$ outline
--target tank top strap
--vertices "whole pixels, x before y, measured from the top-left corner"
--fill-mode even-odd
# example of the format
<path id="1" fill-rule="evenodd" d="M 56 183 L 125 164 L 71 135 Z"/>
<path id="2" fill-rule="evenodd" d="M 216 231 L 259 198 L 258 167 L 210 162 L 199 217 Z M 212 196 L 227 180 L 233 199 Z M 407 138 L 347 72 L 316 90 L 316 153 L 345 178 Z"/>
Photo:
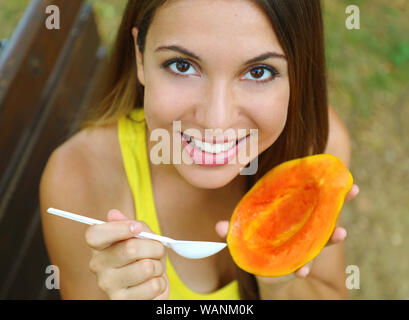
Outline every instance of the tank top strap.
<path id="1" fill-rule="evenodd" d="M 125 169 L 128 181 L 130 185 L 134 199 L 136 219 L 141 220 L 148 224 L 154 233 L 161 234 L 159 224 L 157 219 L 150 176 L 149 162 L 146 146 L 146 124 L 144 116 L 144 109 L 140 108 L 136 108 L 126 117 L 121 118 L 118 123 L 118 130 L 119 142 L 122 154 Z"/>

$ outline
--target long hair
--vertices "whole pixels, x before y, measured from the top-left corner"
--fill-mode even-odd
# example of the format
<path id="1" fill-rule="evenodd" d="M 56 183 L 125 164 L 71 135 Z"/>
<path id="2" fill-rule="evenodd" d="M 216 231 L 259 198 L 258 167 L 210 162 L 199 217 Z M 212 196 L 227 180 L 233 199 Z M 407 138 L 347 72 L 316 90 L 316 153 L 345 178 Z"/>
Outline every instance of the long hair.
<path id="1" fill-rule="evenodd" d="M 247 191 L 266 173 L 281 162 L 314 154 L 323 153 L 328 140 L 328 112 L 323 21 L 320 0 L 254 0 L 265 12 L 271 21 L 275 32 L 287 58 L 290 89 L 290 95 L 287 119 L 284 129 L 274 144 L 258 156 L 258 170 L 256 174 L 247 176 Z M 96 91 L 87 109 L 84 121 L 80 124 L 79 129 L 102 126 L 115 123 L 120 117 L 128 115 L 133 108 L 143 108 L 144 87 L 138 82 L 134 42 L 131 31 L 135 25 L 139 29 L 137 41 L 140 51 L 144 52 L 147 32 L 156 9 L 167 0 L 129 0 L 122 19 L 112 51 L 106 63 Z M 255 277 L 237 267 L 237 277 L 239 284 L 240 294 L 243 299 L 260 299 Z"/>

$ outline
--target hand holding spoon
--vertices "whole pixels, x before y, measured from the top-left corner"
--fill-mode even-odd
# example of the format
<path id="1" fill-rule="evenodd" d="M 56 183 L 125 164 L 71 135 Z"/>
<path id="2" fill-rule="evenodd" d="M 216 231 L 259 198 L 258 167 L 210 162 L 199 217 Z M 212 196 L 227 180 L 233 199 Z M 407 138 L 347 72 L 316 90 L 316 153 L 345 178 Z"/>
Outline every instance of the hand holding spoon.
<path id="1" fill-rule="evenodd" d="M 134 237 L 145 239 L 150 239 L 160 241 L 164 245 L 172 249 L 177 253 L 182 256 L 191 259 L 198 259 L 207 257 L 215 254 L 227 246 L 227 244 L 220 242 L 198 241 L 193 241 L 175 240 L 167 237 L 161 236 L 155 234 L 144 232 L 140 232 L 139 234 Z M 69 219 L 86 224 L 90 225 L 107 223 L 104 221 L 98 220 L 87 217 L 53 208 L 49 208 L 47 212 L 61 217 Z"/>

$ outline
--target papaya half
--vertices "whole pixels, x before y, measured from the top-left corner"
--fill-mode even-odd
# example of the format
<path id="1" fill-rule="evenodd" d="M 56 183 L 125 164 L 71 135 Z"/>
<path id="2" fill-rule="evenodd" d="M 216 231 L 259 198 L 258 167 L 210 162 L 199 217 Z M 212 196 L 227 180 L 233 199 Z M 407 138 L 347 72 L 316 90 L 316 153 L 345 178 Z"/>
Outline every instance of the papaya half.
<path id="1" fill-rule="evenodd" d="M 330 154 L 318 154 L 284 162 L 272 169 L 260 179 L 254 185 L 239 202 L 235 208 L 231 217 L 227 237 L 227 245 L 234 262 L 242 269 L 252 274 L 268 277 L 275 277 L 290 274 L 316 257 L 327 243 L 335 228 L 337 219 L 346 196 L 352 187 L 353 181 L 352 175 L 340 159 Z"/>

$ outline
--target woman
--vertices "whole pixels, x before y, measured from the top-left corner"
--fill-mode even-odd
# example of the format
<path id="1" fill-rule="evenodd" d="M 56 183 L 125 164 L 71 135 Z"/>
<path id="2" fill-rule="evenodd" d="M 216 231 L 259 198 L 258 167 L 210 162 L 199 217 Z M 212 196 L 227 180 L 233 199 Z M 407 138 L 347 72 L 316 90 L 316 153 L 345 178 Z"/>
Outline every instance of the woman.
<path id="1" fill-rule="evenodd" d="M 156 232 L 178 239 L 217 241 L 226 236 L 229 218 L 236 204 L 255 182 L 270 169 L 284 161 L 318 153 L 331 153 L 340 158 L 349 166 L 350 150 L 347 130 L 339 118 L 327 105 L 322 19 L 319 1 L 243 0 L 231 1 L 193 0 L 130 0 L 125 10 L 112 55 L 103 78 L 104 84 L 91 107 L 81 130 L 52 153 L 42 178 L 40 192 L 44 234 L 51 261 L 60 268 L 60 284 L 62 297 L 68 299 L 239 299 L 285 299 L 314 298 L 337 299 L 346 297 L 342 240 L 347 236 L 340 219 L 328 244 L 314 260 L 291 275 L 277 278 L 264 278 L 245 273 L 237 268 L 226 250 L 206 259 L 190 260 L 177 255 L 156 241 L 133 238 L 140 231 Z M 219 153 L 224 136 L 219 133 L 209 140 L 207 129 L 232 129 L 236 134 L 232 149 L 236 152 L 238 138 L 248 139 L 249 130 L 256 129 L 258 133 L 258 171 L 251 175 L 238 174 L 255 158 L 253 153 L 246 163 L 235 161 L 208 164 L 188 155 L 193 163 L 153 161 L 158 141 L 151 137 L 159 129 L 167 131 L 171 138 L 167 147 L 174 159 L 176 141 L 188 146 L 181 152 L 185 159 L 189 145 L 200 155 Z M 88 227 L 45 214 L 49 206 L 108 221 L 105 225 Z M 353 198 L 358 191 L 355 185 L 345 200 Z M 173 131 L 174 121 L 180 121 L 180 131 Z M 249 151 L 247 146 L 236 153 L 236 157 Z M 186 134 L 188 129 L 195 129 L 195 134 Z"/>

